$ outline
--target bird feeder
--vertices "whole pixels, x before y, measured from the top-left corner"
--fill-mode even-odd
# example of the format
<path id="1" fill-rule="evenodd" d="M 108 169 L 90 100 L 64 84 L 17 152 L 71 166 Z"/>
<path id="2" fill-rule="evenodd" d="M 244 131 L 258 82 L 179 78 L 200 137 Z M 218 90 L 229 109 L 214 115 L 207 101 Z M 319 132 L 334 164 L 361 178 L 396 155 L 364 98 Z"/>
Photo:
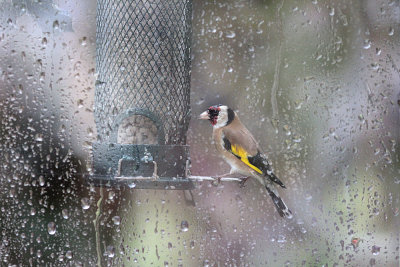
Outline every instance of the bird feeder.
<path id="1" fill-rule="evenodd" d="M 108 185 L 125 184 L 132 188 L 151 189 L 190 189 L 194 186 L 187 176 L 189 163 L 189 148 L 186 144 L 186 135 L 190 118 L 190 74 L 191 70 L 190 49 L 192 0 L 97 0 L 96 68 L 98 73 L 95 92 L 95 119 L 99 141 L 93 143 L 93 169 L 89 179 L 98 184 Z"/>

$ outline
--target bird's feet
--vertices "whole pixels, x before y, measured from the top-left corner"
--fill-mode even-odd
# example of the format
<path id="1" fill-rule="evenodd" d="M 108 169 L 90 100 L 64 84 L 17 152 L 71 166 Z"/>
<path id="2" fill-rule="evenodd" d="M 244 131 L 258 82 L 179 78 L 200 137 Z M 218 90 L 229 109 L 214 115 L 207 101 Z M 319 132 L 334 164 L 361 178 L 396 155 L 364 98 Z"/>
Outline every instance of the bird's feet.
<path id="1" fill-rule="evenodd" d="M 231 174 L 229 173 L 227 173 L 225 174 L 213 177 L 211 177 L 215 179 L 212 181 L 212 185 L 217 186 L 221 183 L 221 179 L 225 177 L 229 177 Z"/>
<path id="2" fill-rule="evenodd" d="M 242 179 L 239 183 L 239 187 L 241 188 L 245 187 L 245 185 L 246 181 L 251 177 L 250 176 L 246 177 L 242 178 Z"/>
<path id="3" fill-rule="evenodd" d="M 223 177 L 219 176 L 217 177 L 211 177 L 215 179 L 210 183 L 214 186 L 218 186 L 221 182 L 221 178 Z"/>

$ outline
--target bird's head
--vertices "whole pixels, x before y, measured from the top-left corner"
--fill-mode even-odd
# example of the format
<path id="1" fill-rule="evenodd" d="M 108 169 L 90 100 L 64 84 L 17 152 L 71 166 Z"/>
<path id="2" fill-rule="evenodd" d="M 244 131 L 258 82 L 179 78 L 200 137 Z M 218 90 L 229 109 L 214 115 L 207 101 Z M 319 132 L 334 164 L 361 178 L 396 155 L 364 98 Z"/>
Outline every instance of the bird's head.
<path id="1" fill-rule="evenodd" d="M 219 104 L 220 105 L 215 105 L 210 107 L 204 112 L 200 114 L 199 119 L 209 120 L 214 127 L 217 128 L 223 127 L 229 124 L 234 120 L 235 116 L 235 112 L 230 108 L 228 106 Z"/>

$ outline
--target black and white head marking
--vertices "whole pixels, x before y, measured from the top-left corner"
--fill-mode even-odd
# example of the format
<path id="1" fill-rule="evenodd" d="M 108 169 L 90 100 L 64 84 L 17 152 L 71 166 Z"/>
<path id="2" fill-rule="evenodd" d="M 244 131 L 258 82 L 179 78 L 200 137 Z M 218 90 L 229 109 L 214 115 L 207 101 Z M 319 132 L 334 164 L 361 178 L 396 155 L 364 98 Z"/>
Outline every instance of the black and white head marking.
<path id="1" fill-rule="evenodd" d="M 232 109 L 225 105 L 214 105 L 216 106 L 211 106 L 208 110 L 209 115 L 211 123 L 215 128 L 218 128 L 223 127 L 230 124 L 234 119 L 235 115 L 234 111 Z"/>

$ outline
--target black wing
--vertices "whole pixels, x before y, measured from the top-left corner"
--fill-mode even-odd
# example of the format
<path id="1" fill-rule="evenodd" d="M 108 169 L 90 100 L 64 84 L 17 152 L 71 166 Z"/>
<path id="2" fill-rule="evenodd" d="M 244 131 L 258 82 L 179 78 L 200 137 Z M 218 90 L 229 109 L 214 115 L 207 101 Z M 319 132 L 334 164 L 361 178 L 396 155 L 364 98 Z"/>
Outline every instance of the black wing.
<path id="1" fill-rule="evenodd" d="M 261 151 L 258 151 L 258 152 L 255 156 L 251 157 L 249 155 L 248 160 L 248 161 L 262 171 L 264 175 L 268 177 L 271 181 L 276 183 L 281 186 L 281 187 L 286 188 L 286 187 L 272 171 L 270 166 L 267 160 L 264 155 L 259 152 Z"/>

